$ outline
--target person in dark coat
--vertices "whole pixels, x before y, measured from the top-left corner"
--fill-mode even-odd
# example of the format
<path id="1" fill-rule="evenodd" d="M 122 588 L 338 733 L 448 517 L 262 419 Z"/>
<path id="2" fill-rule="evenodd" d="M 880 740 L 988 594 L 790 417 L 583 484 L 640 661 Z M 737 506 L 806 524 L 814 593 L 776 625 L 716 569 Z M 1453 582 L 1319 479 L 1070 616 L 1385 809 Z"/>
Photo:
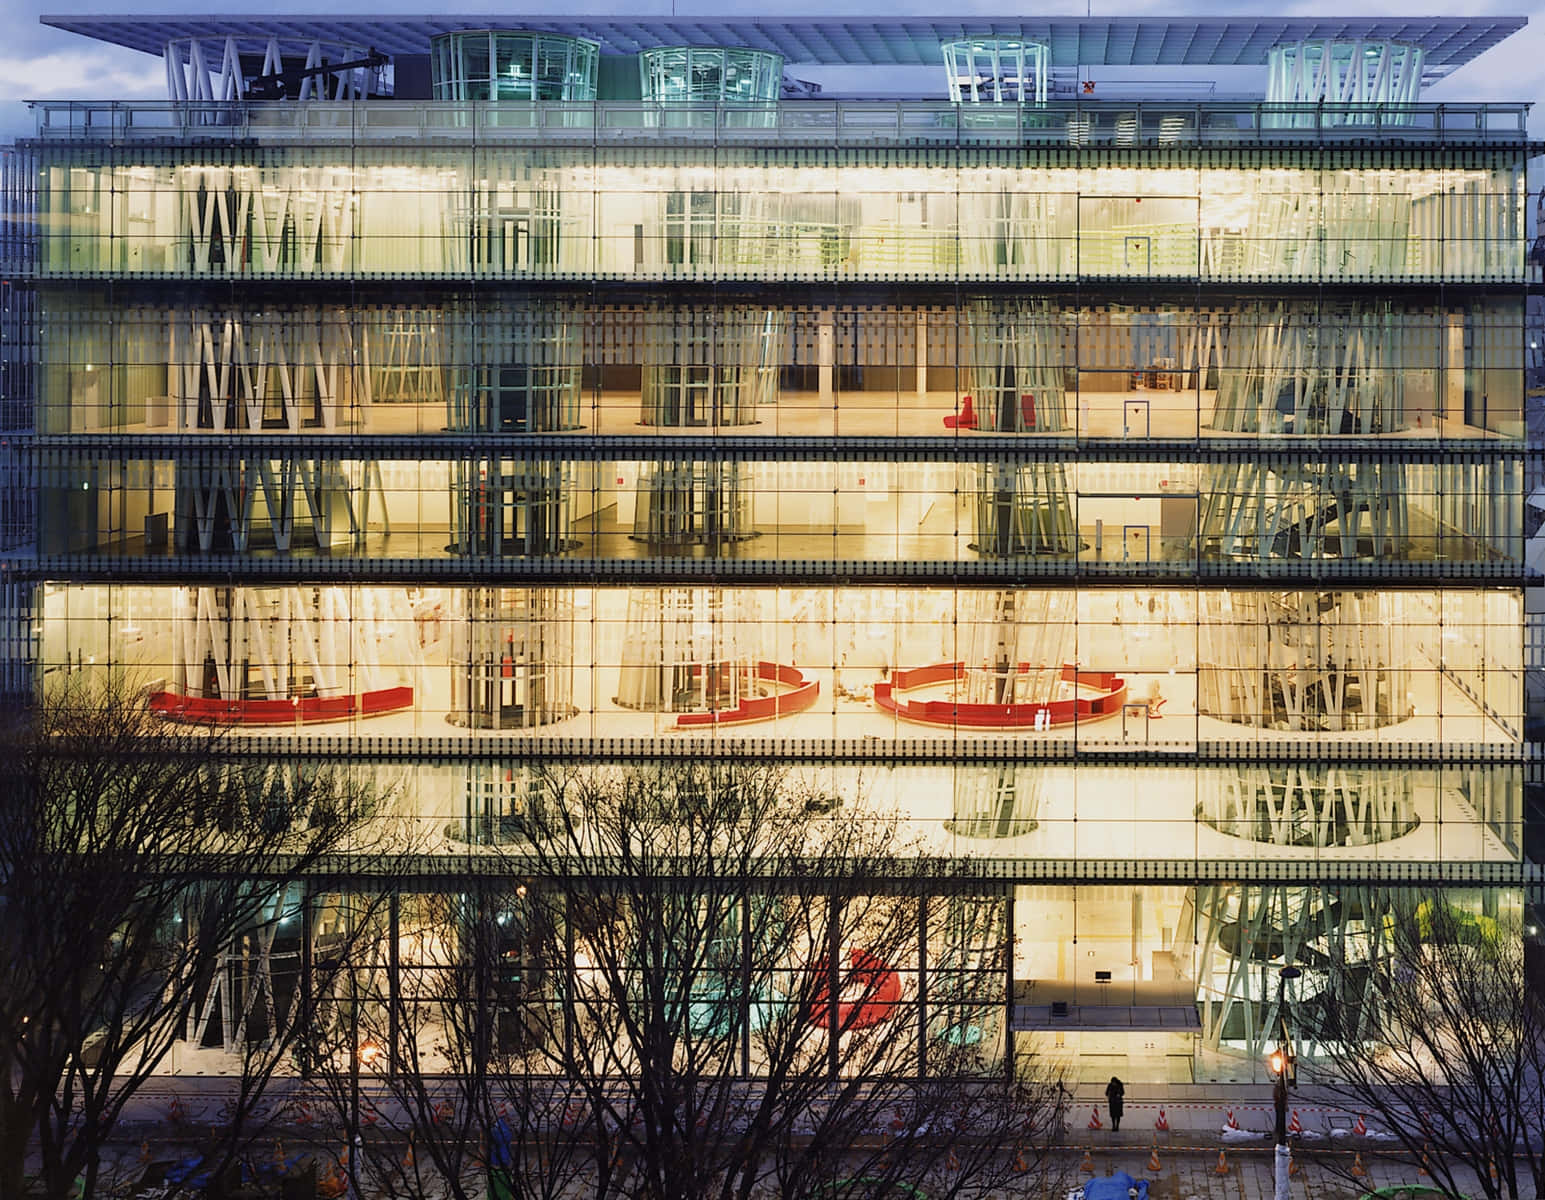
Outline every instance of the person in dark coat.
<path id="1" fill-rule="evenodd" d="M 1105 1090 L 1109 1108 L 1113 1131 L 1119 1131 L 1124 1108 L 1124 1084 L 1119 1078 L 1113 1075 Z"/>

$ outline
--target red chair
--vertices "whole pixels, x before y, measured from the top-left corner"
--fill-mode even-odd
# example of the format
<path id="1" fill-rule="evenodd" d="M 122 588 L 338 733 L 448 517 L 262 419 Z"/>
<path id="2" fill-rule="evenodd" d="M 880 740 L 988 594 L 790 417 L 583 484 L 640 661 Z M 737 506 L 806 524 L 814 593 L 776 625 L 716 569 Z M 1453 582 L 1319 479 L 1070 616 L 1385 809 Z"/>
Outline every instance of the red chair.
<path id="1" fill-rule="evenodd" d="M 977 417 L 974 411 L 972 398 L 969 394 L 962 397 L 960 412 L 943 418 L 943 423 L 946 428 L 953 429 L 976 429 L 978 425 Z"/>

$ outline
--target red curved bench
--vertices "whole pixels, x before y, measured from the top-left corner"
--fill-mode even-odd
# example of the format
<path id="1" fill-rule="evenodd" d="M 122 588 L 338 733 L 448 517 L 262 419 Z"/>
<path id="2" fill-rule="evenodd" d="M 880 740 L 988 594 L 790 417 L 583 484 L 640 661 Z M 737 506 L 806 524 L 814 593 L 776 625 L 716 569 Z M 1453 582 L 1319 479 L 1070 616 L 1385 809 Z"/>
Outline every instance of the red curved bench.
<path id="1" fill-rule="evenodd" d="M 806 678 L 800 669 L 791 665 L 758 661 L 755 677 L 788 686 L 789 690 L 769 696 L 743 698 L 735 708 L 711 711 L 684 713 L 677 717 L 677 727 L 685 727 L 741 723 L 766 720 L 775 716 L 803 711 L 815 704 L 819 690 L 819 681 Z"/>
<path id="2" fill-rule="evenodd" d="M 828 993 L 831 970 L 830 958 L 819 960 L 816 968 L 823 978 L 815 997 L 811 1019 L 813 1024 L 822 1028 L 831 1028 L 834 1018 L 838 1031 L 857 1030 L 877 1025 L 891 1018 L 902 997 L 902 982 L 898 971 L 867 950 L 855 948 L 850 951 L 853 982 L 862 985 L 861 998 L 851 1001 L 840 1000 L 833 1006 Z"/>
<path id="3" fill-rule="evenodd" d="M 1113 716 L 1120 712 L 1128 691 L 1126 681 L 1112 672 L 1080 672 L 1070 664 L 1062 666 L 1061 679 L 1103 692 L 1099 696 L 1015 704 L 969 703 L 946 700 L 909 700 L 899 694 L 911 689 L 955 681 L 965 676 L 967 669 L 964 663 L 954 662 L 893 671 L 890 680 L 874 684 L 874 699 L 877 706 L 905 720 L 931 725 L 974 728 L 1033 728 L 1040 711 L 1048 709 L 1052 727 Z M 1017 664 L 1017 673 L 1029 673 L 1029 664 Z"/>
<path id="4" fill-rule="evenodd" d="M 155 692 L 148 701 L 151 710 L 169 719 L 183 722 L 240 726 L 259 726 L 336 721 L 357 715 L 369 717 L 410 708 L 415 700 L 412 686 L 399 686 L 350 695 L 322 697 L 315 696 L 274 700 L 230 700 L 188 696 L 168 691 Z"/>

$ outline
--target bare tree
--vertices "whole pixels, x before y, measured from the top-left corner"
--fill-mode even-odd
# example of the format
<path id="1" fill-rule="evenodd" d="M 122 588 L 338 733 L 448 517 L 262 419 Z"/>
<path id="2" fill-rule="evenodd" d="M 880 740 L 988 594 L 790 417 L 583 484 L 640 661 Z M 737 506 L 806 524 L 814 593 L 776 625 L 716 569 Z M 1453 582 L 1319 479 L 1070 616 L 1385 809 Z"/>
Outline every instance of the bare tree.
<path id="1" fill-rule="evenodd" d="M 307 1005 L 298 970 L 275 969 L 275 943 L 310 917 L 306 881 L 325 866 L 337 868 L 353 853 L 374 853 L 382 796 L 334 771 L 254 764 L 230 738 L 216 731 L 171 724 L 148 713 L 129 687 L 79 683 L 58 689 L 33 711 L 13 714 L 0 743 L 5 801 L 0 813 L 0 960 L 7 966 L 0 1001 L 0 1195 L 22 1195 L 28 1149 L 40 1156 L 42 1195 L 64 1198 L 80 1179 L 85 1195 L 95 1195 L 103 1147 L 128 1102 L 166 1063 L 176 1043 L 205 1034 L 237 1053 L 239 1065 L 217 1134 L 228 1158 L 303 1024 Z"/>
<path id="2" fill-rule="evenodd" d="M 595 1197 L 746 1198 L 756 1194 L 847 1196 L 903 1194 L 904 1184 L 924 1185 L 931 1196 L 971 1195 L 1014 1182 L 1044 1191 L 1057 1167 L 1045 1151 L 1063 1123 L 1061 1080 L 1036 1061 L 1005 1058 L 1008 934 L 1003 896 L 948 884 L 944 865 L 917 851 L 893 817 L 843 810 L 787 772 L 757 765 L 697 762 L 545 773 L 515 843 L 485 848 L 472 889 L 425 920 L 421 940 L 445 954 L 417 984 L 399 984 L 395 1028 L 389 1095 L 421 1149 L 412 1162 L 433 1158 L 439 1187 L 468 1174 L 467 1146 L 482 1146 L 500 1194 L 546 1198 L 580 1183 Z"/>
<path id="3" fill-rule="evenodd" d="M 1528 952 L 1521 920 L 1512 916 L 1497 918 L 1452 906 L 1440 897 L 1402 901 L 1388 913 L 1390 955 L 1350 965 L 1330 978 L 1328 988 L 1298 1016 L 1298 1023 L 1325 1063 L 1313 1076 L 1319 1089 L 1393 1135 L 1406 1163 L 1425 1166 L 1435 1185 L 1455 1195 L 1471 1192 L 1473 1179 L 1485 1197 L 1512 1198 L 1545 1194 L 1545 1094 L 1541 1088 L 1545 1064 L 1545 977 Z M 1325 1166 L 1345 1171 L 1346 1164 L 1330 1157 Z"/>
<path id="4" fill-rule="evenodd" d="M 396 971 L 379 951 L 387 942 L 359 943 L 355 962 L 320 1028 L 323 1035 L 316 1073 L 343 1124 L 358 1133 L 353 1171 L 358 1184 L 400 1195 L 472 1200 L 486 1195 L 490 1174 L 496 1177 L 495 1193 L 549 1199 L 563 1195 L 594 1159 L 594 1141 L 573 1115 L 577 1094 L 566 1094 L 560 1082 L 534 1068 L 523 1000 L 543 985 L 533 959 L 538 950 L 523 885 L 470 870 L 456 892 L 400 894 Z"/>

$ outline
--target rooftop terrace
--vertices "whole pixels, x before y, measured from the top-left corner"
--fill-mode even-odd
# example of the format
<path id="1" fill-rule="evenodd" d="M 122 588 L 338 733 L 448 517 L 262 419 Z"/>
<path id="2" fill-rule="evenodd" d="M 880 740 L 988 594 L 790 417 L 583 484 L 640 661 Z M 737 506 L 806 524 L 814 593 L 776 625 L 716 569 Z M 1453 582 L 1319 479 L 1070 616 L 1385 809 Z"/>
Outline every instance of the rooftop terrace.
<path id="1" fill-rule="evenodd" d="M 467 142 L 834 146 L 1142 146 L 1357 145 L 1372 140 L 1420 145 L 1517 144 L 1526 141 L 1528 103 L 1355 105 L 1169 101 L 1076 103 L 1053 101 L 1041 106 L 970 109 L 945 101 L 787 100 L 762 108 L 703 106 L 665 108 L 640 102 L 492 103 L 377 100 L 366 102 L 34 102 L 38 137 L 49 140 L 118 141 L 207 141 Z"/>

